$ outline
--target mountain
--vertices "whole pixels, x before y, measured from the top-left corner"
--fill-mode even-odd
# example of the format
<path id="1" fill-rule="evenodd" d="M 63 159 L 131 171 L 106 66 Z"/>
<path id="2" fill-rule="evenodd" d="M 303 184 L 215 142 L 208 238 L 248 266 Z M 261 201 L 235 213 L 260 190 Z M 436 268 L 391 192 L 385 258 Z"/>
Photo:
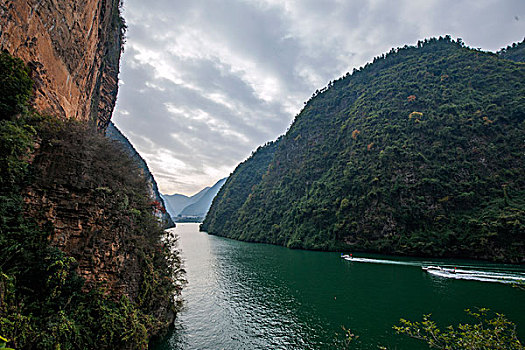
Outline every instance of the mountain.
<path id="1" fill-rule="evenodd" d="M 0 3 L 0 51 L 6 51 L 21 59 L 30 66 L 34 87 L 32 99 L 33 107 L 44 114 L 64 118 L 93 122 L 101 131 L 106 128 L 112 115 L 117 96 L 120 55 L 124 42 L 125 25 L 120 13 L 120 0 L 70 0 L 65 2 L 25 0 L 17 0 Z"/>
<path id="2" fill-rule="evenodd" d="M 278 244 L 293 248 L 328 250 L 347 250 L 423 256 L 476 258 L 512 262 L 523 262 L 525 258 L 525 190 L 523 137 L 525 133 L 525 66 L 503 58 L 497 54 L 470 49 L 446 36 L 418 42 L 417 46 L 394 49 L 358 70 L 332 82 L 312 96 L 284 136 L 254 152 L 250 158 L 238 166 L 215 198 L 201 229 L 210 233 L 240 240 Z"/>
<path id="3" fill-rule="evenodd" d="M 166 203 L 166 207 L 171 216 L 177 221 L 202 221 L 208 211 L 215 196 L 226 181 L 227 178 L 223 178 L 216 183 L 211 187 L 207 187 L 203 189 L 196 194 L 190 197 L 181 194 L 163 195 Z"/>
<path id="4" fill-rule="evenodd" d="M 106 132 L 106 136 L 110 139 L 117 141 L 122 146 L 124 151 L 133 159 L 140 168 L 147 182 L 149 195 L 153 202 L 159 203 L 154 213 L 161 222 L 163 227 L 166 228 L 175 227 L 171 217 L 166 210 L 164 201 L 158 189 L 158 186 L 145 161 L 140 155 L 129 141 L 115 125 L 111 122 L 109 122 Z"/>
<path id="5" fill-rule="evenodd" d="M 518 62 L 525 62 L 525 38 L 522 42 L 518 43 L 514 43 L 506 48 L 499 51 L 498 50 L 498 55 L 499 55 L 503 58 Z"/>
<path id="6" fill-rule="evenodd" d="M 206 194 L 210 187 L 206 187 L 200 191 L 192 196 L 189 197 L 181 194 L 162 195 L 165 200 L 167 207 L 168 213 L 173 217 L 171 218 L 176 218 L 185 207 L 192 204 L 196 202 Z"/>
<path id="7" fill-rule="evenodd" d="M 204 218 L 206 215 L 211 205 L 214 198 L 217 194 L 225 182 L 226 178 L 220 180 L 210 188 L 208 188 L 202 196 L 196 201 L 191 204 L 187 205 L 179 214 L 180 216 L 185 217 L 189 217 L 191 216 Z"/>

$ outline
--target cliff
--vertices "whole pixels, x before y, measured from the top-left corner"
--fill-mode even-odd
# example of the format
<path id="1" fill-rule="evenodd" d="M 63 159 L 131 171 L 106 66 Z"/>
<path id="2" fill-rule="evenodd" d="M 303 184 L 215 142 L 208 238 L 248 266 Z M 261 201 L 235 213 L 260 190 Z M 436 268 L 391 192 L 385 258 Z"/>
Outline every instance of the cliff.
<path id="1" fill-rule="evenodd" d="M 166 329 L 173 320 L 176 310 L 174 297 L 180 294 L 181 262 L 173 245 L 174 237 L 167 239 L 154 213 L 157 206 L 149 196 L 149 187 L 140 167 L 123 149 L 120 144 L 105 137 L 90 125 L 72 120 L 65 121 L 32 113 L 24 112 L 0 122 L 0 148 L 7 157 L 0 159 L 0 246 L 6 257 L 0 267 L 0 314 L 3 336 L 11 340 L 10 347 L 27 349 L 146 349 L 150 337 Z"/>
<path id="2" fill-rule="evenodd" d="M 417 46 L 394 49 L 364 67 L 333 82 L 314 94 L 294 121 L 288 132 L 273 145 L 261 148 L 235 170 L 217 196 L 202 226 L 206 232 L 236 239 L 277 244 L 293 248 L 328 250 L 347 250 L 423 256 L 475 258 L 520 263 L 525 258 L 525 194 L 523 146 L 525 99 L 525 66 L 502 58 L 498 55 L 470 49 L 447 37 L 422 41 Z M 518 54 L 518 49 L 510 49 L 507 56 Z"/>
<path id="3" fill-rule="evenodd" d="M 130 349 L 146 349 L 150 338 L 166 329 L 172 323 L 176 310 L 176 296 L 180 295 L 182 270 L 177 252 L 159 224 L 164 208 L 154 195 L 156 185 L 148 171 L 119 144 L 104 136 L 114 107 L 117 93 L 119 61 L 125 27 L 119 11 L 119 1 L 109 0 L 36 1 L 30 0 L 0 1 L 0 91 L 0 149 L 3 156 L 0 161 L 0 248 L 7 258 L 0 267 L 0 318 L 2 322 L 1 336 L 10 339 L 9 346 L 16 348 L 41 349 L 73 348 Z"/>
<path id="4" fill-rule="evenodd" d="M 118 85 L 119 60 L 125 27 L 119 15 L 119 0 L 71 0 L 65 1 L 19 0 L 15 1 L 0 0 L 0 50 L 5 50 L 14 56 L 22 59 L 31 68 L 32 78 L 35 83 L 34 90 L 33 104 L 39 112 L 64 118 L 72 118 L 95 123 L 99 129 L 105 129 L 109 123 L 116 100 Z"/>

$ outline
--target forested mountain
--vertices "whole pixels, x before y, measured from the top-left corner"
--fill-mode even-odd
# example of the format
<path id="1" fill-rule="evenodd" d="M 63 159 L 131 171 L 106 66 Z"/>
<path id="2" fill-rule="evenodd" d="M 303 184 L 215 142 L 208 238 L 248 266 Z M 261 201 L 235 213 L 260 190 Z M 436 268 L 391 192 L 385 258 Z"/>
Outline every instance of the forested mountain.
<path id="1" fill-rule="evenodd" d="M 358 70 L 335 81 L 313 95 L 285 135 L 275 142 L 260 148 L 234 171 L 215 199 L 201 228 L 211 233 L 241 240 L 278 244 L 293 248 L 332 250 L 337 249 L 413 255 L 466 257 L 515 262 L 522 262 L 525 256 L 525 173 L 524 165 L 525 65 L 501 58 L 503 54 L 493 54 L 467 48 L 448 37 L 426 40 L 413 47 L 394 49 Z"/>
<path id="2" fill-rule="evenodd" d="M 247 199 L 255 185 L 260 183 L 264 174 L 267 170 L 268 166 L 274 155 L 278 142 L 271 142 L 257 149 L 245 162 L 241 163 L 229 177 L 218 193 L 215 197 L 203 223 L 200 228 L 207 231 L 211 228 L 217 228 L 224 229 L 232 227 L 239 219 L 240 209 Z"/>
<path id="3" fill-rule="evenodd" d="M 148 185 L 148 191 L 150 196 L 158 207 L 160 209 L 156 211 L 156 215 L 162 222 L 162 224 L 166 229 L 174 226 L 172 219 L 166 210 L 164 201 L 158 189 L 158 186 L 145 161 L 140 155 L 129 141 L 115 125 L 111 122 L 109 122 L 106 132 L 107 137 L 118 142 L 122 145 L 124 151 L 132 158 L 133 158 L 141 170 L 145 178 Z"/>
<path id="4" fill-rule="evenodd" d="M 520 43 L 515 43 L 511 45 L 506 48 L 499 51 L 498 53 L 501 57 L 518 62 L 525 62 L 525 39 Z"/>

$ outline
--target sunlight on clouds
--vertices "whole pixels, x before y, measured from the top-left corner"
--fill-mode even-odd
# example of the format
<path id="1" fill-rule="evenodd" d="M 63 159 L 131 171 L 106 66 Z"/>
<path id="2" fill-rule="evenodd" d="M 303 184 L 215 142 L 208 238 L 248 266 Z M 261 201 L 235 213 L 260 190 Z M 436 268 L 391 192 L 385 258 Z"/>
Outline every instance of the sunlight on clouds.
<path id="1" fill-rule="evenodd" d="M 164 150 L 162 149 L 157 152 L 156 160 L 162 167 L 166 172 L 171 173 L 177 173 L 186 170 L 189 165 L 173 156 L 169 150 Z"/>
<path id="2" fill-rule="evenodd" d="M 213 33 L 208 33 L 196 30 L 187 29 L 187 31 L 177 36 L 176 40 L 168 48 L 169 53 L 181 58 L 190 59 L 206 59 L 222 63 L 230 68 L 231 72 L 241 77 L 247 84 L 253 88 L 259 98 L 266 101 L 272 101 L 278 98 L 281 93 L 279 78 L 271 75 L 269 72 L 262 70 L 249 58 L 238 52 L 233 52 L 230 47 L 224 45 L 224 42 L 213 36 Z M 179 80 L 175 81 L 178 83 L 184 83 Z M 219 103 L 224 103 L 224 100 L 220 100 Z M 166 74 L 171 74 L 167 71 Z"/>
<path id="3" fill-rule="evenodd" d="M 228 97 L 223 94 L 216 92 L 212 92 L 214 93 L 204 93 L 204 96 L 209 99 L 216 103 L 220 104 L 226 107 L 231 110 L 232 110 L 236 107 L 229 100 L 228 102 Z"/>
<path id="4" fill-rule="evenodd" d="M 191 111 L 182 109 L 166 103 L 166 108 L 170 113 L 179 118 L 184 118 L 189 121 L 206 124 L 207 127 L 214 132 L 223 136 L 225 140 L 234 140 L 243 144 L 249 144 L 250 140 L 247 136 L 237 131 L 230 129 L 225 123 L 202 110 L 191 110 Z M 190 149 L 193 148 L 193 142 L 199 141 L 193 138 L 183 137 L 178 133 L 174 133 L 170 135 L 180 143 L 186 146 Z M 191 130 L 196 130 L 195 126 L 187 125 L 186 127 Z"/>
<path id="5" fill-rule="evenodd" d="M 151 82 L 145 82 L 145 85 L 150 88 L 161 91 L 165 91 L 166 89 L 163 87 Z"/>

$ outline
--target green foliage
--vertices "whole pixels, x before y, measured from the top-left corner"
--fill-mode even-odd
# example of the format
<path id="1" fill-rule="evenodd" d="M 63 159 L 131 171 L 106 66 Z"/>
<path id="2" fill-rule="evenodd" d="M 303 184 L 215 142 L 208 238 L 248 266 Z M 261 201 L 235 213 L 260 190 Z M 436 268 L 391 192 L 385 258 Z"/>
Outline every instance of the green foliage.
<path id="1" fill-rule="evenodd" d="M 31 152 L 33 139 L 35 135 L 34 130 L 29 126 L 24 124 L 21 120 L 17 123 L 6 120 L 0 120 L 0 152 L 3 156 L 0 160 L 0 185 L 3 190 L 18 183 L 19 179 L 23 177 L 27 169 L 28 164 L 26 155 Z"/>
<path id="2" fill-rule="evenodd" d="M 0 292 L 0 327 L 2 340 L 15 348 L 42 349 L 147 349 L 149 338 L 168 326 L 165 313 L 176 312 L 173 296 L 181 290 L 173 284 L 181 276 L 180 260 L 173 247 L 173 237 L 165 244 L 160 241 L 164 234 L 152 212 L 146 183 L 139 169 L 120 148 L 85 124 L 73 121 L 62 121 L 28 112 L 26 107 L 18 109 L 18 116 L 0 120 L 0 150 L 3 156 L 0 160 Z M 116 239 L 118 235 L 130 261 L 135 261 L 134 271 L 122 271 L 137 279 L 139 297 L 134 295 L 116 295 L 102 285 L 88 284 L 77 273 L 77 260 L 51 245 L 48 239 L 54 232 L 50 223 L 37 225 L 35 219 L 42 219 L 39 212 L 30 215 L 22 195 L 29 188 L 51 200 L 57 194 L 68 192 L 89 199 L 106 214 L 98 225 L 107 228 L 109 235 L 100 239 Z M 17 91 L 6 91 L 8 96 L 24 95 L 24 84 L 1 85 Z M 122 283 L 132 283 L 122 277 Z M 97 238 L 93 237 L 90 243 L 95 244 Z"/>
<path id="3" fill-rule="evenodd" d="M 522 42 L 513 44 L 504 49 L 501 50 L 497 53 L 503 58 L 518 62 L 525 62 L 525 38 Z"/>
<path id="4" fill-rule="evenodd" d="M 453 350 L 454 349 L 498 349 L 517 350 L 525 348 L 521 343 L 517 336 L 515 325 L 504 317 L 506 316 L 497 313 L 489 318 L 489 309 L 480 309 L 476 312 L 466 309 L 467 314 L 475 319 L 476 323 L 472 324 L 459 324 L 457 327 L 449 326 L 444 329 L 440 329 L 435 322 L 431 320 L 430 315 L 424 315 L 422 322 L 414 322 L 403 319 L 400 320 L 400 324 L 392 328 L 399 334 L 404 334 L 410 337 L 427 342 L 430 348 Z"/>
<path id="5" fill-rule="evenodd" d="M 287 133 L 268 148 L 261 148 L 236 169 L 215 199 L 201 228 L 211 233 L 237 239 L 278 244 L 294 248 L 330 250 L 340 249 L 397 254 L 478 258 L 519 263 L 525 255 L 525 191 L 523 147 L 525 99 L 525 66 L 503 59 L 497 55 L 470 49 L 446 37 L 418 43 L 417 47 L 404 47 L 377 58 L 370 64 L 333 82 L 312 97 L 295 120 Z"/>
<path id="6" fill-rule="evenodd" d="M 29 71 L 22 61 L 9 55 L 7 52 L 0 52 L 0 120 L 12 119 L 17 114 L 23 112 L 26 108 L 27 102 L 32 92 L 32 81 L 29 75 Z"/>
<path id="7" fill-rule="evenodd" d="M 226 181 L 222 188 L 228 188 L 224 190 L 221 189 L 214 199 L 211 206 L 213 210 L 209 211 L 201 226 L 201 230 L 207 231 L 211 227 L 229 227 L 237 222 L 241 207 L 247 199 L 253 187 L 261 182 L 263 176 L 266 172 L 269 164 L 273 157 L 278 142 L 270 142 L 256 150 L 249 159 L 239 165 Z"/>

